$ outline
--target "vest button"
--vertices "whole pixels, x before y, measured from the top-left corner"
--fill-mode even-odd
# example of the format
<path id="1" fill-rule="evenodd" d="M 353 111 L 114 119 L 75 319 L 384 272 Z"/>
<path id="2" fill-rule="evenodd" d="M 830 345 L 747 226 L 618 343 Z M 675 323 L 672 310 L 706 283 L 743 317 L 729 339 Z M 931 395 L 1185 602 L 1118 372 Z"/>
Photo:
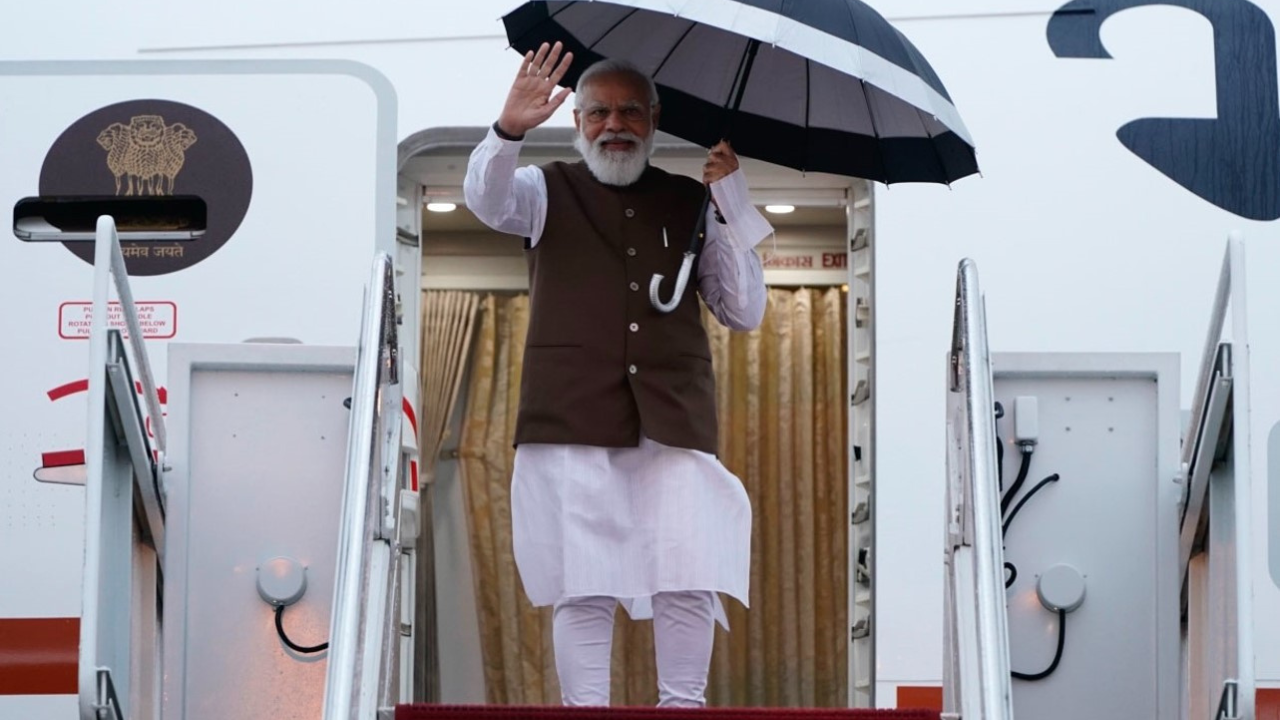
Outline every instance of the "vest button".
<path id="1" fill-rule="evenodd" d="M 636 282 L 631 282 L 629 287 L 633 291 L 638 291 L 640 287 L 638 283 Z"/>
<path id="2" fill-rule="evenodd" d="M 635 216 L 635 212 L 632 208 L 628 208 L 623 212 L 627 218 L 631 218 Z"/>
<path id="3" fill-rule="evenodd" d="M 637 252 L 635 248 L 628 248 L 626 252 L 628 256 L 632 257 L 636 257 Z"/>
<path id="4" fill-rule="evenodd" d="M 628 369 L 629 373 L 633 375 L 637 374 L 638 369 L 636 365 L 632 364 L 633 365 L 630 365 Z"/>
<path id="5" fill-rule="evenodd" d="M 633 322 L 629 326 L 630 331 L 634 333 L 639 331 L 639 324 Z"/>

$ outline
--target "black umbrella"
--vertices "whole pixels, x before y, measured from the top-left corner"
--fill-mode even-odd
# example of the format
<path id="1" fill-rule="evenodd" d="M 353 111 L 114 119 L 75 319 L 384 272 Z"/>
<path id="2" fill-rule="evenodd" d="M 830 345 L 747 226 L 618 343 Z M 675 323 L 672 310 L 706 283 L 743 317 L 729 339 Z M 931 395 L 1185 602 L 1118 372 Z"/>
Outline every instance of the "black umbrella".
<path id="1" fill-rule="evenodd" d="M 660 130 L 708 148 L 726 138 L 741 155 L 805 171 L 833 173 L 890 183 L 903 182 L 947 183 L 978 172 L 973 143 L 943 84 L 917 49 L 874 10 L 858 0 L 534 0 L 503 17 L 509 41 L 521 54 L 559 41 L 575 58 L 561 85 L 574 86 L 581 72 L 599 59 L 624 59 L 655 79 L 663 107 Z M 700 250 L 702 227 L 698 228 L 681 274 L 685 280 L 692 257 Z M 682 295 L 683 283 L 678 283 L 676 301 Z"/>

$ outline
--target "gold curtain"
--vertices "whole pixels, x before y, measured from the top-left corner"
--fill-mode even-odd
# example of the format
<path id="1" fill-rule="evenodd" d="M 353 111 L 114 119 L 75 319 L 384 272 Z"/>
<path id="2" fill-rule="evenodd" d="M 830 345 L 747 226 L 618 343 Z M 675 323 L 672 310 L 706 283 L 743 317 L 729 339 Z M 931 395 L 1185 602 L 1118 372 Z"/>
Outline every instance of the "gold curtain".
<path id="1" fill-rule="evenodd" d="M 708 692 L 709 704 L 721 706 L 844 706 L 847 702 L 846 671 L 847 513 L 845 297 L 839 287 L 827 290 L 769 290 L 769 309 L 762 327 L 750 333 L 730 333 L 705 312 L 717 378 L 721 461 L 744 482 L 753 507 L 751 610 L 726 600 L 732 632 L 717 631 Z M 531 608 L 521 589 L 511 550 L 509 487 L 514 455 L 511 445 L 528 308 L 528 297 L 502 298 L 490 295 L 483 302 L 481 326 L 472 357 L 472 371 L 460 458 L 468 505 L 488 703 L 501 704 L 555 704 L 560 702 L 550 639 L 550 612 Z M 615 628 L 612 695 L 614 705 L 651 705 L 657 702 L 651 622 L 633 622 L 620 610 Z"/>
<path id="2" fill-rule="evenodd" d="M 422 483 L 419 487 L 421 507 L 425 517 L 432 516 L 433 482 L 441 448 L 447 438 L 449 419 L 453 414 L 469 353 L 480 297 L 477 293 L 445 291 L 424 291 L 422 295 L 420 359 L 419 442 Z M 439 697 L 439 664 L 435 585 L 427 580 L 435 576 L 433 539 L 430 532 L 419 536 L 415 554 L 417 607 L 414 612 L 414 624 L 420 631 L 415 633 L 414 652 L 419 661 L 415 665 L 414 700 L 433 701 Z"/>
<path id="3" fill-rule="evenodd" d="M 447 438 L 449 421 L 456 403 L 474 331 L 474 323 L 479 307 L 480 296 L 476 293 L 451 291 L 424 291 L 422 298 L 421 366 L 420 437 L 420 456 L 423 472 L 429 483 L 439 458 L 439 451 Z"/>

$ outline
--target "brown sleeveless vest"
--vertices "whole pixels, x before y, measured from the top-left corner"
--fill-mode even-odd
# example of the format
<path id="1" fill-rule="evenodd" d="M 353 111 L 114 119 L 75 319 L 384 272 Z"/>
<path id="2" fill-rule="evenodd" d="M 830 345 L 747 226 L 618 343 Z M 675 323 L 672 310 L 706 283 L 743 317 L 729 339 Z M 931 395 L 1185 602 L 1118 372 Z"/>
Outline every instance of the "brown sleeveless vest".
<path id="1" fill-rule="evenodd" d="M 649 304 L 649 284 L 655 272 L 664 275 L 661 297 L 668 300 L 704 196 L 702 184 L 649 167 L 635 184 L 622 188 L 597 182 L 584 163 L 554 163 L 543 166 L 548 195 L 546 223 L 538 243 L 527 252 L 530 282 L 531 315 L 526 342 L 515 443 L 577 444 L 610 447 L 638 446 L 641 433 L 662 444 L 716 454 L 718 435 L 714 381 L 708 340 L 701 320 L 696 263 L 679 306 L 669 314 L 660 313 Z"/>

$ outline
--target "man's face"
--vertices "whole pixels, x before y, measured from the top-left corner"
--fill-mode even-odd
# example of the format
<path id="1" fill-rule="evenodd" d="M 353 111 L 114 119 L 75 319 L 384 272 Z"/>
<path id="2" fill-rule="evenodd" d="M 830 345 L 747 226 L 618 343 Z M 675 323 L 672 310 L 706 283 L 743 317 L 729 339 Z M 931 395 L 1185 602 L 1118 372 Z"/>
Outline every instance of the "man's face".
<path id="1" fill-rule="evenodd" d="M 588 142 L 594 143 L 602 133 L 630 133 L 645 141 L 652 134 L 657 120 L 658 108 L 650 108 L 647 84 L 640 79 L 629 74 L 618 73 L 598 76 L 583 88 L 581 108 L 574 111 L 575 125 Z M 626 151 L 634 148 L 634 143 L 623 140 L 604 142 L 603 149 L 614 151 Z"/>
<path id="2" fill-rule="evenodd" d="M 650 106 L 647 85 L 644 80 L 624 72 L 597 76 L 581 89 L 581 107 L 574 111 L 575 124 L 578 130 L 575 145 L 598 180 L 610 185 L 627 186 L 637 181 L 644 171 L 651 153 L 659 108 Z"/>

